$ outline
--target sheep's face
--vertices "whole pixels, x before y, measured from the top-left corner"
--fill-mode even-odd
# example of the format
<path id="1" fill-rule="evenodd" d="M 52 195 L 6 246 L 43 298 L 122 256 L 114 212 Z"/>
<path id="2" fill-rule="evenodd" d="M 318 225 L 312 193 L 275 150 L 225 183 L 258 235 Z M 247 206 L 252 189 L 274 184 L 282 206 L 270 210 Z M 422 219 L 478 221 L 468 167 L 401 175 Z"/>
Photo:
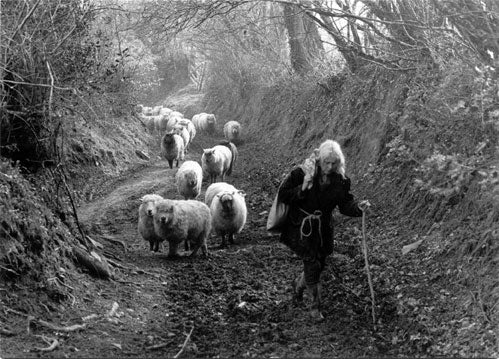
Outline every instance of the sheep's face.
<path id="1" fill-rule="evenodd" d="M 174 215 L 174 208 L 173 204 L 169 203 L 162 203 L 157 206 L 155 218 L 162 224 L 168 224 L 172 222 Z"/>
<path id="2" fill-rule="evenodd" d="M 143 203 L 144 205 L 144 211 L 147 216 L 152 217 L 154 216 L 155 210 L 155 202 L 153 201 L 148 201 Z"/>
<path id="3" fill-rule="evenodd" d="M 192 172 L 188 172 L 185 177 L 187 185 L 192 188 L 196 186 L 197 184 L 197 179 L 196 174 Z"/>
<path id="4" fill-rule="evenodd" d="M 211 162 L 213 160 L 214 154 L 214 150 L 212 149 L 204 149 L 204 152 L 205 158 L 207 162 Z"/>
<path id="5" fill-rule="evenodd" d="M 174 140 L 174 133 L 166 133 L 163 138 L 163 142 L 166 143 L 172 143 L 176 142 Z"/>
<path id="6" fill-rule="evenodd" d="M 233 207 L 233 194 L 229 193 L 225 193 L 220 196 L 220 199 L 219 199 L 224 212 L 231 212 Z"/>

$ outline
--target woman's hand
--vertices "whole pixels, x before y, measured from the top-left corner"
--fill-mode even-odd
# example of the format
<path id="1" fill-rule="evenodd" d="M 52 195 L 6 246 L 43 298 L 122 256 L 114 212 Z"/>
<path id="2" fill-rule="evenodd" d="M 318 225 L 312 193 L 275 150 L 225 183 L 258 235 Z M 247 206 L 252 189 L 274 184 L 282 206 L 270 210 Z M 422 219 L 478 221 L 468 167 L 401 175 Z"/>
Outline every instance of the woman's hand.
<path id="1" fill-rule="evenodd" d="M 358 203 L 358 205 L 359 209 L 363 212 L 365 212 L 371 207 L 371 203 L 367 200 L 363 200 Z"/>

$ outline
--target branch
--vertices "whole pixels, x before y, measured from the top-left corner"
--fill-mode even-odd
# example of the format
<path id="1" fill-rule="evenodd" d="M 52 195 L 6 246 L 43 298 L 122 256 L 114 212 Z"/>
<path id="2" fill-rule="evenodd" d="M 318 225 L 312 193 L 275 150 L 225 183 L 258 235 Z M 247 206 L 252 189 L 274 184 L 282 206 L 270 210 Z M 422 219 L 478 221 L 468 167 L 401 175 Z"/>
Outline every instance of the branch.
<path id="1" fill-rule="evenodd" d="M 178 358 L 181 355 L 185 348 L 189 340 L 194 329 L 194 326 L 193 326 L 190 331 L 183 344 L 181 349 L 180 350 L 174 357 L 174 359 Z"/>

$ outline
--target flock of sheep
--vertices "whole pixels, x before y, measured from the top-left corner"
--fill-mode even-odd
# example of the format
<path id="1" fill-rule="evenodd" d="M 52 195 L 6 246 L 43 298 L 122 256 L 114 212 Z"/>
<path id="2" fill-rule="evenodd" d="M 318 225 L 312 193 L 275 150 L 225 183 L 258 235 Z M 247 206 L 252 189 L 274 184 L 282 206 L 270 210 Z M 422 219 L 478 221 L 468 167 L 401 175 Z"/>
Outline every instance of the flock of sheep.
<path id="1" fill-rule="evenodd" d="M 241 232 L 247 220 L 247 210 L 244 191 L 239 190 L 225 181 L 226 176 L 231 175 L 238 154 L 236 144 L 240 140 L 241 126 L 237 121 L 228 121 L 223 128 L 225 140 L 211 148 L 203 149 L 200 163 L 191 160 L 185 161 L 185 155 L 197 132 L 215 133 L 216 127 L 216 117 L 212 114 L 202 113 L 194 115 L 192 120 L 187 119 L 179 112 L 160 106 L 152 108 L 139 105 L 139 117 L 151 133 L 161 136 L 161 154 L 167 161 L 171 170 L 175 160 L 177 169 L 175 180 L 178 193 L 186 199 L 182 200 L 168 199 L 156 194 L 147 194 L 142 197 L 139 211 L 138 230 L 143 239 L 150 243 L 150 250 L 157 252 L 162 241 L 169 242 L 168 256 L 178 256 L 178 246 L 183 242 L 185 251 L 192 250 L 191 255 L 195 255 L 200 248 L 204 256 L 208 255 L 207 241 L 212 232 L 222 237 L 222 246 L 226 246 L 228 241 L 234 244 L 234 235 Z M 210 184 L 206 190 L 204 203 L 198 199 L 201 193 L 203 178 L 209 179 Z M 180 168 L 178 162 L 183 162 Z"/>

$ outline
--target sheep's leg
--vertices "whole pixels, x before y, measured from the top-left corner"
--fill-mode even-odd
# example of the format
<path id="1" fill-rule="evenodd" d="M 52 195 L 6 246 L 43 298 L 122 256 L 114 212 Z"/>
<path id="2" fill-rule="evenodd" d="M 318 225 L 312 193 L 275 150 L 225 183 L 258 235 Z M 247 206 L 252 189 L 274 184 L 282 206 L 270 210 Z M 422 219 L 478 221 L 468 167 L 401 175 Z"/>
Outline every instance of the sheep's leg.
<path id="1" fill-rule="evenodd" d="M 153 251 L 154 249 L 154 242 L 155 244 L 154 240 L 151 240 L 149 241 L 150 245 L 150 251 Z"/>
<path id="2" fill-rule="evenodd" d="M 192 253 L 189 255 L 192 257 L 196 255 L 197 253 L 197 252 L 201 246 L 201 244 L 196 243 L 192 248 Z"/>
<path id="3" fill-rule="evenodd" d="M 168 163 L 171 170 L 173 167 L 173 160 L 168 160 Z"/>
<path id="4" fill-rule="evenodd" d="M 154 244 L 154 252 L 158 252 L 159 248 L 159 241 L 155 241 Z"/>
<path id="5" fill-rule="evenodd" d="M 230 244 L 234 244 L 234 236 L 233 234 L 229 234 L 228 237 L 229 242 Z"/>
<path id="6" fill-rule="evenodd" d="M 208 255 L 207 239 L 205 239 L 202 244 L 201 247 L 202 252 L 205 257 L 208 257 L 209 253 Z"/>
<path id="7" fill-rule="evenodd" d="M 208 256 L 207 239 L 208 234 L 202 233 L 196 240 L 196 242 L 194 246 L 192 248 L 192 253 L 189 255 L 191 256 L 195 256 L 200 247 L 201 249 L 203 254 L 206 258 Z"/>
<path id="8" fill-rule="evenodd" d="M 225 234 L 223 234 L 221 235 L 222 239 L 222 242 L 220 247 L 223 248 L 227 247 L 227 244 Z"/>
<path id="9" fill-rule="evenodd" d="M 184 247 L 185 251 L 189 251 L 190 248 L 190 244 L 188 239 L 187 238 L 184 242 Z"/>
<path id="10" fill-rule="evenodd" d="M 169 250 L 168 257 L 177 257 L 178 255 L 178 245 L 179 243 L 171 241 L 169 243 Z"/>

